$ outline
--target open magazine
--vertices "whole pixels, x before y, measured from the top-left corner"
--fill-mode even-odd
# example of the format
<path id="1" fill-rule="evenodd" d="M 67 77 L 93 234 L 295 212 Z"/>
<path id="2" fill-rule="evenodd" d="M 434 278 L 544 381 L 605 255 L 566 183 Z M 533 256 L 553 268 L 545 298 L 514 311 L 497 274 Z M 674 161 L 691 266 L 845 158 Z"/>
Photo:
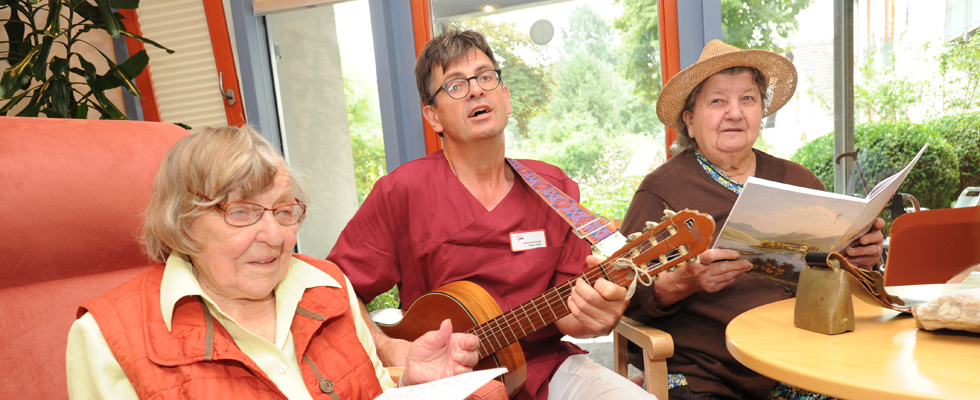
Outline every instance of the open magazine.
<path id="1" fill-rule="evenodd" d="M 927 143 L 902 170 L 878 183 L 866 197 L 862 198 L 806 188 L 750 177 L 745 185 L 713 247 L 737 250 L 741 255 L 741 259 L 749 260 L 754 265 L 749 273 L 796 288 L 800 273 L 805 264 L 804 255 L 808 252 L 841 252 L 857 238 L 868 231 L 875 220 L 888 203 L 909 172 L 927 148 Z"/>

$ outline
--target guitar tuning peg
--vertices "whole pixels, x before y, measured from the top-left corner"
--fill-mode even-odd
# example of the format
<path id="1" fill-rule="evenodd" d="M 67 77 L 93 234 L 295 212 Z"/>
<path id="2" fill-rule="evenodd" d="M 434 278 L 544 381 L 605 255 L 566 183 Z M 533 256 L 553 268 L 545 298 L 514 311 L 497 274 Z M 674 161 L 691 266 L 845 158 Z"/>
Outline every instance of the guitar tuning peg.
<path id="1" fill-rule="evenodd" d="M 648 274 L 651 283 L 657 281 L 659 278 L 659 272 L 656 274 L 651 274 L 653 275 Z M 650 270 L 650 262 L 647 262 L 642 265 L 643 268 L 648 271 Z"/>
<path id="2" fill-rule="evenodd" d="M 634 241 L 639 238 L 642 234 L 643 233 L 638 232 L 630 234 L 627 238 L 627 241 L 630 242 Z"/>
<path id="3" fill-rule="evenodd" d="M 658 225 L 658 224 L 651 221 L 646 221 L 643 231 L 644 233 L 649 231 Z"/>
<path id="4" fill-rule="evenodd" d="M 673 272 L 678 269 L 678 266 L 676 265 L 674 266 L 672 266 L 666 269 L 667 272 Z"/>
<path id="5" fill-rule="evenodd" d="M 662 221 L 665 221 L 673 217 L 677 214 L 675 211 L 668 209 L 664 209 L 663 212 L 665 214 L 663 218 L 662 217 Z"/>

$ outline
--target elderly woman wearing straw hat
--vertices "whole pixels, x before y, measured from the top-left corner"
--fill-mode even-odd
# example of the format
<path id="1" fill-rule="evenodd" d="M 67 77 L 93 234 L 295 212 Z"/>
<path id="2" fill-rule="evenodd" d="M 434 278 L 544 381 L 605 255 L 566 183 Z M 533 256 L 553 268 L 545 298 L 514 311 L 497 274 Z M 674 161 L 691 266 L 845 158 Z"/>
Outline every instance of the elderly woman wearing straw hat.
<path id="1" fill-rule="evenodd" d="M 678 138 L 671 149 L 673 157 L 647 176 L 636 191 L 623 222 L 623 232 L 639 231 L 646 221 L 660 221 L 664 209 L 694 209 L 711 214 L 719 226 L 723 226 L 745 182 L 752 176 L 794 185 L 823 190 L 824 186 L 812 172 L 800 165 L 753 149 L 764 118 L 782 107 L 793 95 L 797 82 L 797 72 L 791 61 L 773 52 L 758 50 L 743 50 L 714 39 L 706 45 L 698 61 L 675 76 L 665 85 L 657 103 L 658 116 L 664 123 L 678 130 Z M 768 379 L 739 364 L 727 351 L 724 340 L 727 323 L 742 312 L 758 306 L 793 296 L 794 292 L 776 283 L 743 274 L 752 267 L 748 261 L 738 259 L 738 253 L 732 250 L 712 249 L 701 254 L 698 262 L 686 263 L 673 272 L 662 273 L 654 286 L 639 288 L 628 312 L 672 334 L 676 352 L 668 361 L 671 398 L 770 398 L 793 398 L 797 395 L 785 393 L 794 389 Z M 878 262 L 881 252 L 883 220 L 879 221 L 847 251 L 848 260 L 856 266 L 870 267 Z"/>

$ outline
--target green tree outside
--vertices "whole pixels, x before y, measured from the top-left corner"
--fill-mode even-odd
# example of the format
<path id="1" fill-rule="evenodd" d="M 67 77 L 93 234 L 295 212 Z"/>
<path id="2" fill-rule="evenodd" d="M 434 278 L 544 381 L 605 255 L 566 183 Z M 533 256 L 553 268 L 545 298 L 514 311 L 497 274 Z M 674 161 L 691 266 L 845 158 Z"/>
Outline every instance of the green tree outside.
<path id="1" fill-rule="evenodd" d="M 974 186 L 980 186 L 980 112 L 974 111 L 946 116 L 927 122 L 930 130 L 941 133 L 946 140 L 951 144 L 959 165 L 959 183 L 955 192 L 957 194 L 967 187 Z"/>
<path id="2" fill-rule="evenodd" d="M 866 110 L 855 115 L 866 122 L 855 125 L 855 148 L 859 149 L 859 162 L 869 185 L 873 185 L 906 164 L 924 143 L 929 142 L 930 147 L 898 191 L 911 194 L 926 208 L 948 208 L 965 187 L 980 185 L 980 113 L 975 110 L 977 103 L 975 97 L 980 86 L 980 39 L 975 36 L 968 40 L 957 40 L 943 44 L 943 52 L 933 59 L 904 60 L 918 64 L 939 63 L 941 76 L 897 76 L 892 66 L 898 61 L 893 57 L 886 58 L 883 68 L 875 68 L 873 62 L 879 49 L 873 49 L 860 68 L 862 80 L 855 88 L 856 110 Z M 834 157 L 833 133 L 828 133 L 804 145 L 792 156 L 792 160 L 807 166 L 822 180 L 829 190 L 834 191 L 833 161 Z M 925 93 L 939 89 L 939 106 L 931 106 L 932 114 L 937 116 L 920 123 L 910 122 L 910 109 L 930 103 Z M 821 103 L 826 110 L 831 110 L 829 99 L 822 99 Z"/>
<path id="3" fill-rule="evenodd" d="M 553 95 L 555 83 L 549 69 L 542 66 L 550 61 L 533 55 L 539 54 L 534 50 L 537 45 L 533 44 L 527 35 L 517 30 L 513 23 L 495 23 L 489 18 L 478 18 L 459 21 L 457 26 L 462 29 L 472 29 L 484 34 L 493 51 L 502 71 L 502 80 L 510 90 L 513 112 L 511 116 L 517 132 L 522 138 L 530 135 L 528 126 L 531 120 L 545 112 L 548 103 Z"/>
<path id="4" fill-rule="evenodd" d="M 643 169 L 630 173 L 626 171 L 640 142 L 661 137 L 662 126 L 656 118 L 655 105 L 632 94 L 633 84 L 622 76 L 617 48 L 610 44 L 616 42 L 614 28 L 588 5 L 580 5 L 573 10 L 569 18 L 569 29 L 562 32 L 563 44 L 557 61 L 553 66 L 557 87 L 545 113 L 534 120 L 531 125 L 532 135 L 516 144 L 516 148 L 521 154 L 557 165 L 580 184 L 582 204 L 595 213 L 613 218 L 621 218 L 625 213 L 636 186 L 649 169 Z M 648 154 L 647 162 L 663 160 L 663 153 Z"/>
<path id="5" fill-rule="evenodd" d="M 662 86 L 659 38 L 659 17 L 657 5 L 657 0 L 620 0 L 624 7 L 624 15 L 614 21 L 613 26 L 623 34 L 623 40 L 625 45 L 623 50 L 624 58 L 623 72 L 626 78 L 634 83 L 633 92 L 642 99 L 655 104 Z"/>
<path id="6" fill-rule="evenodd" d="M 858 153 L 858 163 L 868 185 L 872 186 L 903 168 L 914 156 L 922 146 L 928 143 L 929 147 L 897 191 L 913 195 L 923 208 L 949 208 L 959 191 L 961 166 L 956 150 L 948 138 L 957 133 L 936 129 L 950 125 L 950 121 L 938 120 L 920 124 L 904 121 L 885 121 L 855 126 L 856 148 L 861 149 Z M 790 159 L 811 169 L 830 191 L 834 190 L 833 162 L 834 156 L 833 133 L 828 133 L 804 145 L 794 153 Z M 855 195 L 866 196 L 871 187 L 864 188 L 862 183 L 855 182 Z M 980 114 L 972 118 L 973 124 L 980 124 Z M 973 146 L 977 146 L 978 139 L 973 139 Z M 967 166 L 968 170 L 975 170 L 974 166 Z"/>
<path id="7" fill-rule="evenodd" d="M 918 81 L 911 77 L 899 77 L 894 73 L 895 55 L 891 53 L 884 69 L 878 69 L 875 64 L 876 54 L 881 49 L 871 49 L 860 67 L 860 72 L 863 77 L 863 81 L 854 87 L 854 102 L 856 110 L 866 110 L 866 114 L 856 116 L 868 122 L 887 120 L 910 121 L 908 110 L 915 104 L 919 102 L 923 94 L 929 89 L 930 85 L 928 81 Z"/>
<path id="8" fill-rule="evenodd" d="M 656 0 L 623 0 L 624 15 L 614 21 L 605 21 L 588 5 L 576 6 L 569 18 L 569 28 L 561 32 L 563 45 L 554 61 L 542 56 L 524 33 L 518 32 L 512 23 L 495 21 L 492 16 L 455 22 L 451 25 L 479 30 L 485 34 L 502 65 L 504 83 L 510 87 L 515 135 L 509 143 L 511 156 L 534 158 L 558 165 L 580 184 L 583 205 L 612 218 L 622 217 L 641 178 L 649 169 L 624 171 L 633 160 L 638 138 L 645 136 L 655 140 L 662 137 L 662 125 L 656 117 L 655 102 L 660 87 Z M 810 0 L 765 2 L 757 0 L 748 2 L 723 2 L 723 17 L 731 32 L 726 33 L 729 42 L 743 47 L 760 46 L 782 50 L 778 43 L 798 25 L 795 16 Z M 663 150 L 657 149 L 648 158 L 654 166 L 664 159 Z M 774 18 L 772 23 L 758 24 L 763 18 Z"/>
<path id="9" fill-rule="evenodd" d="M 363 76 L 351 71 L 345 71 L 344 88 L 348 119 L 355 169 L 355 179 L 358 198 L 358 205 L 362 203 L 378 179 L 387 173 L 383 137 L 376 89 L 369 88 Z"/>
<path id="10" fill-rule="evenodd" d="M 870 48 L 858 68 L 859 79 L 855 84 L 855 117 L 858 122 L 895 121 L 911 121 L 910 113 L 913 108 L 927 106 L 930 118 L 974 112 L 980 104 L 977 98 L 980 92 L 980 35 L 974 35 L 971 39 L 957 40 L 942 43 L 943 50 L 937 57 L 925 56 L 934 43 L 925 43 L 921 48 L 904 50 L 904 60 L 898 61 L 894 50 L 885 54 L 881 62 L 877 62 L 883 52 L 880 48 Z M 898 74 L 894 65 L 899 63 L 914 65 L 938 65 L 939 74 L 923 73 L 917 69 Z M 811 83 L 808 94 L 817 101 L 823 110 L 829 112 L 833 110 L 833 100 L 816 91 Z M 896 41 L 903 42 L 904 34 Z"/>
<path id="11" fill-rule="evenodd" d="M 722 36 L 726 43 L 744 49 L 761 49 L 784 52 L 784 43 L 787 37 L 798 28 L 797 15 L 810 4 L 811 0 L 721 0 L 722 22 Z M 659 47 L 659 16 L 657 8 L 657 0 L 618 0 L 625 8 L 623 15 L 613 25 L 624 33 L 626 64 L 624 69 L 626 77 L 636 83 L 635 93 L 646 100 L 655 103 L 662 85 Z"/>
<path id="12" fill-rule="evenodd" d="M 978 97 L 980 93 L 980 35 L 974 34 L 970 39 L 953 41 L 944 43 L 944 52 L 939 58 L 939 65 L 943 80 L 944 104 L 942 111 L 965 112 L 976 110 L 980 104 Z"/>
<path id="13" fill-rule="evenodd" d="M 811 0 L 721 0 L 722 20 L 722 35 L 726 43 L 744 49 L 762 49 L 782 53 L 786 51 L 784 43 L 791 33 L 795 31 L 799 25 L 797 15 L 804 9 L 810 5 Z"/>

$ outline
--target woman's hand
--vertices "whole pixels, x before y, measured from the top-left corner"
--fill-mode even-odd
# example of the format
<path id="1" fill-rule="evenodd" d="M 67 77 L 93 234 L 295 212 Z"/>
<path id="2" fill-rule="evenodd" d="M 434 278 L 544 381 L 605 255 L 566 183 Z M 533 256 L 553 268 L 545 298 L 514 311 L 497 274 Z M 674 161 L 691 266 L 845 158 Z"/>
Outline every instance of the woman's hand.
<path id="1" fill-rule="evenodd" d="M 662 273 L 655 285 L 657 304 L 661 308 L 677 302 L 696 292 L 702 291 L 711 293 L 719 291 L 733 283 L 738 276 L 751 269 L 752 265 L 748 260 L 738 260 L 739 253 L 733 250 L 721 249 L 710 249 L 700 253 L 698 262 L 689 262 L 681 264 L 674 272 Z"/>
<path id="2" fill-rule="evenodd" d="M 479 341 L 475 335 L 460 333 L 452 333 L 452 323 L 447 319 L 442 322 L 439 330 L 429 332 L 420 337 L 411 344 L 408 354 L 404 372 L 400 379 L 399 385 L 403 386 L 424 383 L 471 371 L 478 361 L 478 352 Z"/>
<path id="3" fill-rule="evenodd" d="M 852 265 L 859 268 L 870 269 L 879 263 L 883 252 L 883 234 L 882 229 L 885 224 L 883 219 L 877 218 L 867 233 L 859 237 L 850 247 L 846 249 L 844 254 L 848 261 Z"/>
<path id="4" fill-rule="evenodd" d="M 684 264 L 674 272 L 674 277 L 682 277 L 694 285 L 697 291 L 702 291 L 711 293 L 716 292 L 730 285 L 741 274 L 751 269 L 752 265 L 748 260 L 738 260 L 739 253 L 733 250 L 719 249 L 709 249 L 699 255 L 699 262 L 689 262 Z"/>

